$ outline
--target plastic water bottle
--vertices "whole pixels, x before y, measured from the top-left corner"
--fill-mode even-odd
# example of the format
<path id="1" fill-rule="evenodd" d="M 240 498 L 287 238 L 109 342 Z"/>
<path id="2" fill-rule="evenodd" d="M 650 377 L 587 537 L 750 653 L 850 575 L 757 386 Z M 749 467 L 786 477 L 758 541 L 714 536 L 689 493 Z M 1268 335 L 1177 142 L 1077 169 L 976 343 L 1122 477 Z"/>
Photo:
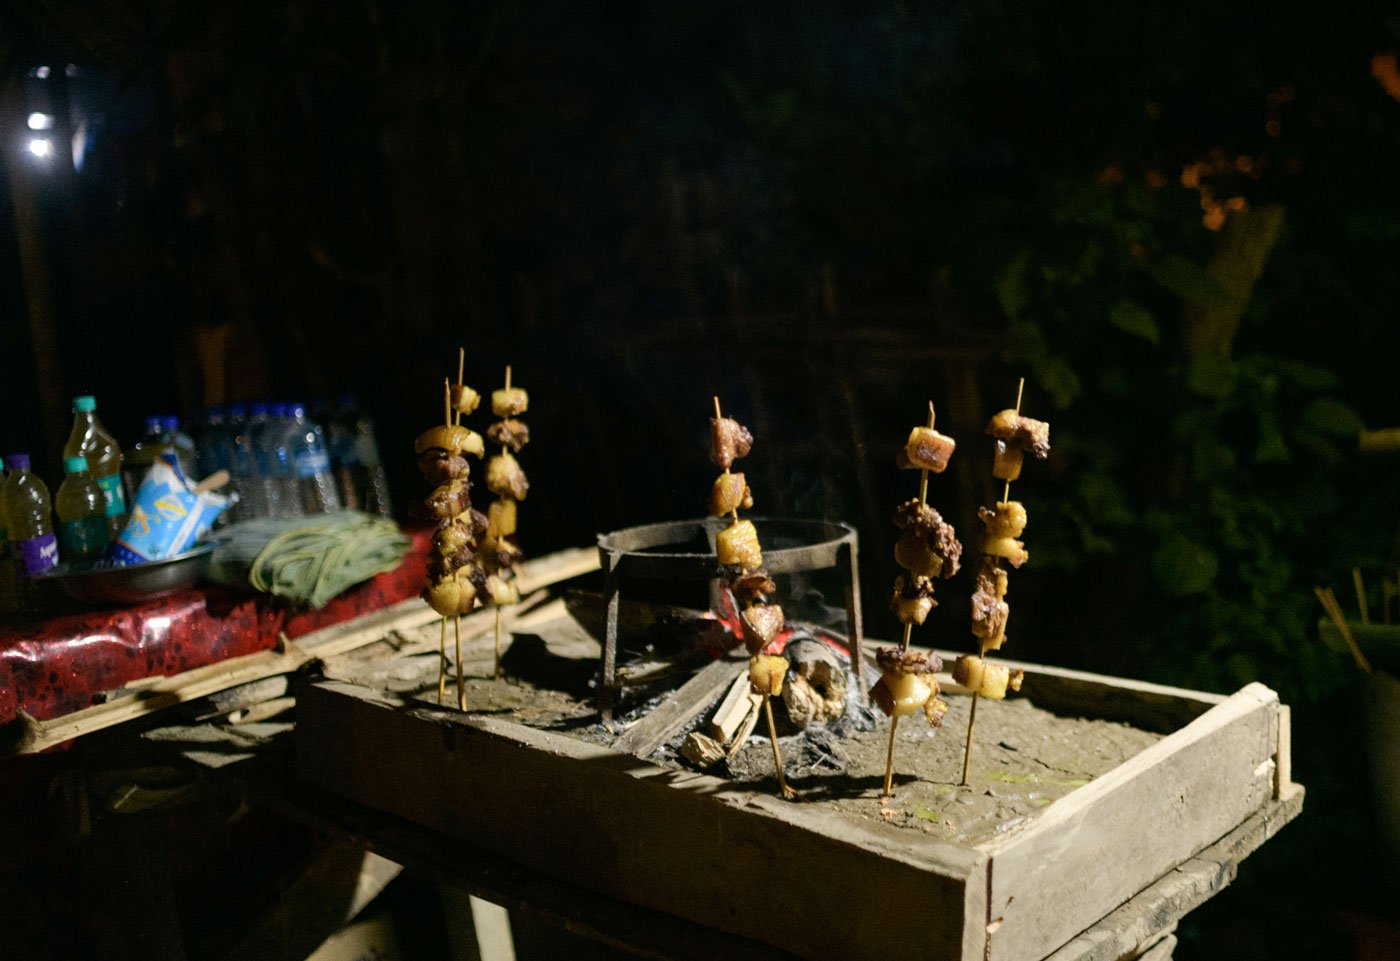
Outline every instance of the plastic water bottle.
<path id="1" fill-rule="evenodd" d="M 260 484 L 258 480 L 246 406 L 242 404 L 233 404 L 228 407 L 227 440 L 228 461 L 227 466 L 232 476 L 231 493 L 236 494 L 236 499 L 230 508 L 230 520 L 242 520 L 265 515 L 266 511 Z"/>
<path id="2" fill-rule="evenodd" d="M 122 484 L 122 452 L 119 444 L 97 418 L 95 400 L 90 394 L 73 398 L 74 421 L 72 429 L 62 451 L 65 458 L 83 456 L 87 458 L 90 470 L 106 499 L 106 512 L 112 534 L 119 533 L 124 523 L 127 506 Z"/>
<path id="3" fill-rule="evenodd" d="M 48 489 L 41 479 L 32 473 L 30 457 L 25 453 L 15 453 L 6 458 L 10 472 L 0 493 L 0 500 L 6 520 L 14 570 L 19 579 L 22 603 L 28 599 L 27 580 L 53 567 L 58 562 L 58 546 L 53 526 L 51 504 Z"/>
<path id="4" fill-rule="evenodd" d="M 61 555 L 68 562 L 94 559 L 103 555 L 111 536 L 106 514 L 106 499 L 101 489 L 89 472 L 86 458 L 81 456 L 66 458 L 64 463 L 65 477 L 55 494 L 54 505 L 59 523 L 58 536 Z"/>
<path id="5" fill-rule="evenodd" d="M 387 480 L 379 452 L 373 422 L 359 407 L 353 395 L 342 396 L 339 408 L 330 419 L 328 442 L 334 472 L 338 480 L 342 501 L 347 507 L 390 517 L 392 511 Z"/>
<path id="6" fill-rule="evenodd" d="M 284 439 L 296 481 L 296 494 L 303 513 L 310 514 L 335 512 L 342 508 L 321 427 L 307 417 L 305 404 L 298 402 L 288 406 L 289 417 Z"/>
<path id="7" fill-rule="evenodd" d="M 253 403 L 248 423 L 258 492 L 259 516 L 281 516 L 284 512 L 284 472 L 279 453 L 279 422 L 274 418 L 272 405 L 265 403 Z"/>
<path id="8" fill-rule="evenodd" d="M 164 441 L 160 418 L 156 416 L 149 416 L 144 421 L 143 434 L 140 440 L 124 453 L 122 471 L 128 501 L 133 501 L 147 473 L 157 457 L 170 448 Z"/>
<path id="9" fill-rule="evenodd" d="M 192 437 L 180 429 L 180 422 L 178 416 L 166 414 L 160 417 L 162 438 L 175 452 L 182 473 L 193 482 L 199 479 L 196 447 Z"/>
<path id="10" fill-rule="evenodd" d="M 206 408 L 196 440 L 196 461 L 199 475 L 202 479 L 222 469 L 229 469 L 228 444 L 225 409 L 217 405 Z"/>

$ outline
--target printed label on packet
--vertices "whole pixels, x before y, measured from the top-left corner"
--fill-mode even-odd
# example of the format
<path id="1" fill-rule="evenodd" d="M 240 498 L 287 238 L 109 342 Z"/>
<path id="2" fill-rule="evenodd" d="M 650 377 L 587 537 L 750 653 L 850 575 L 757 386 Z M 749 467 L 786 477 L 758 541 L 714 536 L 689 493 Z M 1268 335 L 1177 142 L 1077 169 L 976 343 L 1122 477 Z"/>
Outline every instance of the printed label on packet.
<path id="1" fill-rule="evenodd" d="M 49 533 L 38 537 L 15 542 L 15 561 L 21 575 L 31 577 L 41 573 L 56 565 L 58 558 L 58 545 L 54 533 Z"/>
<path id="2" fill-rule="evenodd" d="M 108 550 L 109 556 L 123 564 L 163 559 L 188 550 L 211 525 L 227 505 L 227 498 L 207 492 L 196 494 L 192 491 L 173 454 L 162 454 L 152 467 L 135 496 L 131 514 L 124 529 Z"/>
<path id="3" fill-rule="evenodd" d="M 126 514 L 127 510 L 120 474 L 119 473 L 96 479 L 106 499 L 106 516 L 110 518 Z"/>

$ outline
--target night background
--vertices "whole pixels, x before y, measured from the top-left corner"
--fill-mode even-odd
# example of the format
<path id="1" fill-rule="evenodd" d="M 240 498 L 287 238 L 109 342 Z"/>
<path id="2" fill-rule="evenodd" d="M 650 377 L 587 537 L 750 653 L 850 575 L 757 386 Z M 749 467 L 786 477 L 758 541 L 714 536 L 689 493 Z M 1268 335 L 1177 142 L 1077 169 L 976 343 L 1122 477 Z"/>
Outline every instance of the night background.
<path id="1" fill-rule="evenodd" d="M 1223 693 L 1260 680 L 1293 706 L 1295 778 L 1308 788 L 1304 814 L 1246 862 L 1233 885 L 1183 921 L 1176 958 L 1352 958 L 1358 929 L 1400 921 L 1396 866 L 1376 847 L 1357 670 L 1317 640 L 1315 584 L 1350 598 L 1351 568 L 1361 566 L 1374 588 L 1400 564 L 1400 458 L 1357 453 L 1358 430 L 1399 426 L 1400 18 L 1390 4 L 1052 3 L 808 4 L 149 2 L 66 0 L 1 9 L 0 450 L 29 450 L 54 488 L 73 395 L 94 393 L 103 422 L 129 444 L 146 415 L 236 401 L 355 394 L 374 417 L 399 513 L 426 492 L 412 462 L 411 439 L 441 417 L 441 383 L 465 345 L 467 383 L 490 391 L 508 363 L 532 397 L 522 544 L 531 555 L 588 543 L 602 530 L 701 514 L 711 475 L 703 447 L 712 394 L 757 438 L 747 466 L 760 513 L 846 520 L 861 532 L 867 633 L 888 638 L 893 506 L 913 494 L 892 456 L 932 399 L 960 454 L 929 497 L 964 532 L 994 493 L 985 423 L 1026 378 L 1024 411 L 1053 423 L 1051 460 L 1029 465 L 1015 489 L 1031 515 L 1008 656 Z M 966 599 L 949 598 L 936 644 L 965 648 Z M 53 116 L 51 130 L 29 129 L 33 112 Z"/>

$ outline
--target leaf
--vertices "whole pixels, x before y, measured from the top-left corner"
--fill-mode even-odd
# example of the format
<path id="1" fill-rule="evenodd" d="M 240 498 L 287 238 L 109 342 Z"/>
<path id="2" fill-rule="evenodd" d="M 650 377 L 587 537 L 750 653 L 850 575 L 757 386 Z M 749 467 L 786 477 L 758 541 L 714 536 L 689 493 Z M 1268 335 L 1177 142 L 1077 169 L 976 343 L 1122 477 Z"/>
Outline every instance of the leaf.
<path id="1" fill-rule="evenodd" d="M 1154 552 L 1153 561 L 1154 572 L 1168 593 L 1174 596 L 1186 596 L 1203 592 L 1211 586 L 1218 572 L 1219 562 L 1215 554 L 1208 548 L 1183 535 L 1172 535 Z"/>
<path id="2" fill-rule="evenodd" d="M 1018 319 L 1029 300 L 1026 282 L 1026 277 L 1030 259 L 1030 249 L 1024 249 L 1017 254 L 1006 267 L 996 284 L 996 297 L 1005 315 L 1012 320 Z"/>
<path id="3" fill-rule="evenodd" d="M 1235 380 L 1235 370 L 1230 361 L 1211 353 L 1204 353 L 1193 358 L 1187 368 L 1185 378 L 1188 389 L 1199 396 L 1214 400 L 1223 399 L 1231 393 Z"/>
<path id="4" fill-rule="evenodd" d="M 1188 303 L 1206 307 L 1218 307 L 1230 305 L 1229 295 L 1219 281 L 1200 266 L 1178 255 L 1169 255 L 1150 268 L 1150 274 L 1156 282 Z"/>
<path id="5" fill-rule="evenodd" d="M 1236 451 L 1212 433 L 1201 433 L 1196 436 L 1192 449 L 1193 479 L 1202 482 L 1207 482 L 1233 469 L 1236 464 Z"/>
<path id="6" fill-rule="evenodd" d="M 1082 390 L 1080 378 L 1067 361 L 1060 357 L 1051 357 L 1042 362 L 1035 364 L 1035 376 L 1038 383 L 1049 395 L 1056 408 L 1062 410 L 1066 408 L 1078 397 Z"/>
<path id="7" fill-rule="evenodd" d="M 1124 332 L 1144 339 L 1155 345 L 1161 344 L 1161 333 L 1156 320 L 1151 313 L 1137 303 L 1127 300 L 1120 300 L 1110 309 L 1109 318 L 1113 326 Z"/>
<path id="8" fill-rule="evenodd" d="M 1291 460 L 1291 453 L 1283 437 L 1277 417 L 1271 412 L 1261 412 L 1259 420 L 1260 438 L 1254 455 L 1256 463 L 1281 463 Z"/>
<path id="9" fill-rule="evenodd" d="M 1083 474 L 1079 482 L 1079 495 L 1092 517 L 1101 524 L 1119 525 L 1131 523 L 1136 520 L 1136 515 L 1129 510 L 1125 494 L 1116 480 L 1110 474 L 1094 471 L 1088 471 Z"/>
<path id="10" fill-rule="evenodd" d="M 1364 427 L 1364 422 L 1353 408 L 1333 398 L 1318 398 L 1311 402 L 1304 410 L 1301 416 L 1302 424 L 1319 432 L 1340 437 L 1354 438 Z"/>

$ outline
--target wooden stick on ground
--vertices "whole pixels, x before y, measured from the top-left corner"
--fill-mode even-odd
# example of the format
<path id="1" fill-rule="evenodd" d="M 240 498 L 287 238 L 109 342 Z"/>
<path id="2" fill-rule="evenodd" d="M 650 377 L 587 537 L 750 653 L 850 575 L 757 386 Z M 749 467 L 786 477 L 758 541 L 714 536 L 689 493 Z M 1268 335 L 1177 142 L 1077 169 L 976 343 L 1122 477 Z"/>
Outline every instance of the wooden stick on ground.
<path id="1" fill-rule="evenodd" d="M 462 654 L 460 626 L 460 614 L 454 617 L 454 633 L 456 653 L 457 694 L 458 710 L 466 711 L 466 702 L 464 680 L 464 668 Z"/>
<path id="2" fill-rule="evenodd" d="M 1314 588 L 1315 593 L 1327 613 L 1332 620 L 1348 646 L 1358 666 L 1366 673 L 1373 671 L 1369 661 L 1361 650 L 1346 620 L 1339 603 L 1332 588 L 1319 586 Z"/>
<path id="3" fill-rule="evenodd" d="M 1363 577 L 1359 566 L 1352 569 L 1353 582 L 1356 594 L 1361 623 L 1367 626 L 1370 622 L 1369 611 Z"/>

